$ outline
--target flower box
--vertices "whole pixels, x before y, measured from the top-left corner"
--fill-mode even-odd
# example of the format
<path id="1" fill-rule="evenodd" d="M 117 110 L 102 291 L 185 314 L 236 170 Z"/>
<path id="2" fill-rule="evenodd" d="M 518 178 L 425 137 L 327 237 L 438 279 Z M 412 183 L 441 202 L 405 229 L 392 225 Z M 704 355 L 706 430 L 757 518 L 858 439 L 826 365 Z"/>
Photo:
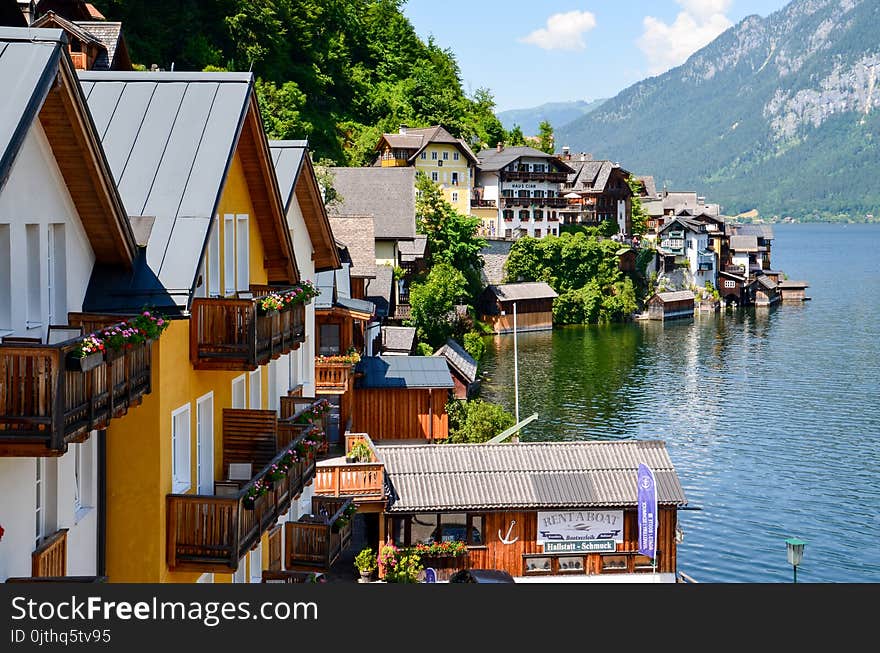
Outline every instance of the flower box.
<path id="1" fill-rule="evenodd" d="M 78 356 L 74 351 L 66 357 L 66 366 L 69 371 L 87 372 L 96 368 L 104 363 L 104 352 L 98 351 L 82 356 Z"/>

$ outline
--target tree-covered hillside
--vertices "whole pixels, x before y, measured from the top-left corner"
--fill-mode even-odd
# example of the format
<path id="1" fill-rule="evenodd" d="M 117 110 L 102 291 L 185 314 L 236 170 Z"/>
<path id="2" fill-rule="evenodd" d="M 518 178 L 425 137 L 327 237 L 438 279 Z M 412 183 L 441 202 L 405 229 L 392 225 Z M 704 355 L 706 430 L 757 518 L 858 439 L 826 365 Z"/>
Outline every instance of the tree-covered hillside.
<path id="1" fill-rule="evenodd" d="M 155 64 L 166 70 L 202 70 L 207 67 L 241 71 L 253 70 L 260 80 L 259 89 L 267 128 L 273 138 L 308 138 L 317 158 L 328 157 L 340 164 L 359 165 L 369 162 L 381 132 L 396 131 L 400 124 L 425 126 L 438 123 L 479 147 L 506 138 L 503 128 L 495 115 L 492 95 L 482 88 L 469 97 L 462 90 L 459 67 L 452 53 L 429 41 L 422 41 L 401 11 L 403 0 L 215 0 L 207 3 L 194 0 L 95 0 L 96 6 L 111 20 L 122 20 L 133 60 L 148 67 Z"/>

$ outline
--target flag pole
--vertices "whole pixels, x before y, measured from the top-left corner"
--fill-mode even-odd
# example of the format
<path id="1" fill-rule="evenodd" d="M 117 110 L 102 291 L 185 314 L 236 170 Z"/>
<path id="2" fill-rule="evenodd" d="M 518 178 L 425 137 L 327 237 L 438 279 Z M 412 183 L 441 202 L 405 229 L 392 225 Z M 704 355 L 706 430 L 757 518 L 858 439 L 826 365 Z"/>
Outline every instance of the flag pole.
<path id="1" fill-rule="evenodd" d="M 519 411 L 519 399 L 518 376 L 518 350 L 517 327 L 517 304 L 515 301 L 513 304 L 514 328 L 514 361 L 515 383 L 515 416 L 517 424 L 520 422 Z M 518 430 L 514 438 L 515 443 L 519 441 L 519 434 Z"/>

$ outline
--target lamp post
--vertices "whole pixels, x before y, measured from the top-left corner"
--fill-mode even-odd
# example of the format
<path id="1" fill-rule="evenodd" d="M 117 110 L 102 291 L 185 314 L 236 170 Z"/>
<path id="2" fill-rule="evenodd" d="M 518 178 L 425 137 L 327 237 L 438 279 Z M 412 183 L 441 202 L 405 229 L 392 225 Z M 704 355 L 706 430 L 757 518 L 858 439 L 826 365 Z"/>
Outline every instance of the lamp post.
<path id="1" fill-rule="evenodd" d="M 797 568 L 803 557 L 804 548 L 806 543 L 798 538 L 789 538 L 785 540 L 787 551 L 787 557 L 788 561 L 793 567 L 793 582 L 797 584 Z"/>

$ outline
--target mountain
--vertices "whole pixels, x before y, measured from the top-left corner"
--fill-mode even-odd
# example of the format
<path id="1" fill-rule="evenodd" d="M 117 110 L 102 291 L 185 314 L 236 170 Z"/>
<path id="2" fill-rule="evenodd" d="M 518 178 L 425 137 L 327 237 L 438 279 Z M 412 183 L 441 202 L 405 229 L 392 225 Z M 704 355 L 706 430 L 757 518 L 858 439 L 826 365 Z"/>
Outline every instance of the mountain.
<path id="1" fill-rule="evenodd" d="M 556 129 L 590 113 L 601 106 L 607 100 L 600 99 L 591 101 L 582 101 L 547 103 L 537 107 L 504 111 L 496 114 L 505 129 L 511 130 L 516 125 L 520 126 L 525 135 L 537 135 L 539 131 L 539 125 L 542 121 L 547 120 Z"/>
<path id="2" fill-rule="evenodd" d="M 653 174 L 659 186 L 700 191 L 732 215 L 756 208 L 764 217 L 789 215 L 801 219 L 864 219 L 867 213 L 880 217 L 880 131 L 880 42 L 875 35 L 880 16 L 878 0 L 797 0 L 767 17 L 749 16 L 676 68 L 633 85 L 592 113 L 556 130 L 556 141 L 601 158 L 621 161 L 626 168 L 640 174 Z"/>

